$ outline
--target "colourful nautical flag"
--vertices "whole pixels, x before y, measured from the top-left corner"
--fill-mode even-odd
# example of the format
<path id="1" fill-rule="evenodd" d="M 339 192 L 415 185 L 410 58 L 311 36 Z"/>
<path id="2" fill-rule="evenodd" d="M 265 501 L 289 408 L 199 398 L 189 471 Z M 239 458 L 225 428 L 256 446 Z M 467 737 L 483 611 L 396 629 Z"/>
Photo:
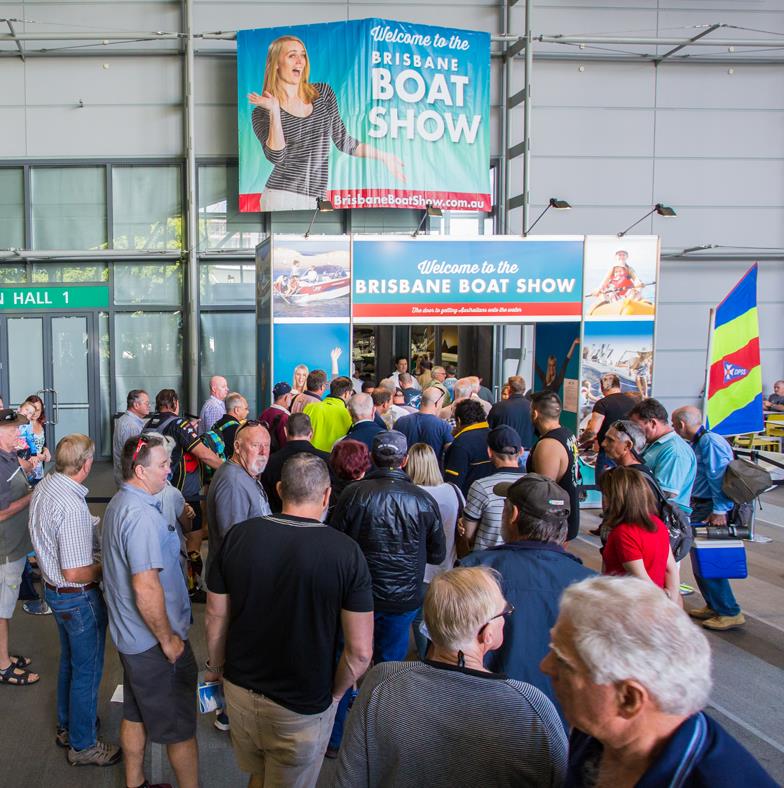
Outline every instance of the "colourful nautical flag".
<path id="1" fill-rule="evenodd" d="M 710 345 L 708 380 L 706 395 L 706 421 L 709 428 L 723 435 L 733 435 L 762 431 L 764 427 L 757 299 L 757 281 L 758 265 L 754 264 L 746 273 L 714 311 Z"/>

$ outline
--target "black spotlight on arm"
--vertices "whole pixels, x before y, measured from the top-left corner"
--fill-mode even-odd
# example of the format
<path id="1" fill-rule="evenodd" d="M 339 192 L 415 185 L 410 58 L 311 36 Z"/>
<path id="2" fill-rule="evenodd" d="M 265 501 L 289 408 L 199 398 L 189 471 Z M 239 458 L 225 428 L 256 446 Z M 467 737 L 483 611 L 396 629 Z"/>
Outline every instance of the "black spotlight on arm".
<path id="1" fill-rule="evenodd" d="M 429 203 L 427 203 L 421 219 L 417 228 L 412 234 L 412 238 L 416 238 L 422 229 L 426 220 L 428 217 L 435 218 L 439 218 L 443 216 L 443 213 L 441 209 Z"/>
<path id="2" fill-rule="evenodd" d="M 328 199 L 316 198 L 317 207 L 313 214 L 304 237 L 308 239 L 316 217 L 319 213 L 330 212 L 334 210 L 332 203 Z"/>
<path id="3" fill-rule="evenodd" d="M 523 232 L 523 236 L 526 237 L 536 224 L 540 221 L 550 208 L 553 208 L 559 210 L 569 210 L 572 206 L 567 201 L 556 198 L 550 198 L 546 207 L 529 227 Z"/>
<path id="4" fill-rule="evenodd" d="M 667 218 L 677 217 L 677 215 L 674 209 L 658 202 L 651 210 L 623 231 L 616 234 L 619 238 L 624 236 L 633 228 L 649 216 L 655 212 L 657 215 Z"/>

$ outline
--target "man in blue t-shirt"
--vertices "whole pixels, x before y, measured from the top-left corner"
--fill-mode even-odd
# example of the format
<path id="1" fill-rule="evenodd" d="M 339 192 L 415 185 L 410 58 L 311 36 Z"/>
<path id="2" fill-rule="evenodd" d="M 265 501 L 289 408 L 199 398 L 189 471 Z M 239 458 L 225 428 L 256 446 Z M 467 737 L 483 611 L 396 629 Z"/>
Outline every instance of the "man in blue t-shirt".
<path id="1" fill-rule="evenodd" d="M 103 520 L 102 544 L 104 593 L 109 615 L 109 629 L 123 665 L 123 717 L 120 734 L 125 770 L 125 786 L 146 785 L 143 767 L 146 740 L 165 745 L 179 786 L 198 785 L 198 751 L 196 743 L 196 709 L 195 698 L 198 668 L 188 638 L 191 621 L 191 608 L 185 576 L 180 561 L 180 538 L 176 529 L 162 515 L 160 501 L 155 497 L 166 485 L 170 469 L 170 460 L 162 436 L 142 434 L 127 441 L 121 454 L 122 486 L 107 507 Z"/>
<path id="2" fill-rule="evenodd" d="M 452 434 L 446 422 L 439 418 L 438 414 L 442 393 L 439 389 L 432 387 L 422 392 L 419 412 L 400 417 L 395 423 L 394 428 L 405 435 L 409 447 L 418 442 L 426 443 L 432 447 L 440 464 L 446 449 L 453 440 Z"/>
<path id="3" fill-rule="evenodd" d="M 632 409 L 629 416 L 645 433 L 647 445 L 642 454 L 642 459 L 651 469 L 655 478 L 663 492 L 687 514 L 691 513 L 690 499 L 696 473 L 696 459 L 690 446 L 670 426 L 667 409 L 657 400 L 649 398 L 643 400 Z"/>

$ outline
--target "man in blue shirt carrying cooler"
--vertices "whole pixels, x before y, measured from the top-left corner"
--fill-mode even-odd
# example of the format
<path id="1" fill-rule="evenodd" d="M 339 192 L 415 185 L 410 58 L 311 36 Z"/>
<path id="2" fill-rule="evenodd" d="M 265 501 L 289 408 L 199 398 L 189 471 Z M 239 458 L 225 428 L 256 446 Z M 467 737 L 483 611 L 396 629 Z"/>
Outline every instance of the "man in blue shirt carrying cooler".
<path id="1" fill-rule="evenodd" d="M 702 412 L 691 405 L 677 409 L 672 415 L 672 425 L 680 436 L 690 443 L 696 457 L 697 466 L 691 501 L 692 511 L 691 520 L 695 523 L 706 523 L 713 526 L 726 526 L 735 505 L 722 491 L 722 482 L 727 467 L 734 457 L 731 447 L 724 437 L 702 427 Z M 687 611 L 691 616 L 702 621 L 704 627 L 715 630 L 724 630 L 736 628 L 745 624 L 745 618 L 734 596 L 728 578 L 704 578 L 700 576 L 695 561 L 692 565 L 697 583 L 706 603 L 704 607 Z"/>

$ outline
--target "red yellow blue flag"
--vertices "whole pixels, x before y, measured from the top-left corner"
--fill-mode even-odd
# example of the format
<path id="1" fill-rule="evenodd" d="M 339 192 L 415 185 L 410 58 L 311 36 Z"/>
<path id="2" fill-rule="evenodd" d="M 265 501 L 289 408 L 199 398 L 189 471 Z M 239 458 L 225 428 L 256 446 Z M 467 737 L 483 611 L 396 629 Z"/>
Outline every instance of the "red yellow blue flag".
<path id="1" fill-rule="evenodd" d="M 754 264 L 746 273 L 714 311 L 710 348 L 708 378 L 706 394 L 706 420 L 708 428 L 722 435 L 734 435 L 762 431 L 764 426 L 757 298 L 757 283 L 758 265 Z"/>

